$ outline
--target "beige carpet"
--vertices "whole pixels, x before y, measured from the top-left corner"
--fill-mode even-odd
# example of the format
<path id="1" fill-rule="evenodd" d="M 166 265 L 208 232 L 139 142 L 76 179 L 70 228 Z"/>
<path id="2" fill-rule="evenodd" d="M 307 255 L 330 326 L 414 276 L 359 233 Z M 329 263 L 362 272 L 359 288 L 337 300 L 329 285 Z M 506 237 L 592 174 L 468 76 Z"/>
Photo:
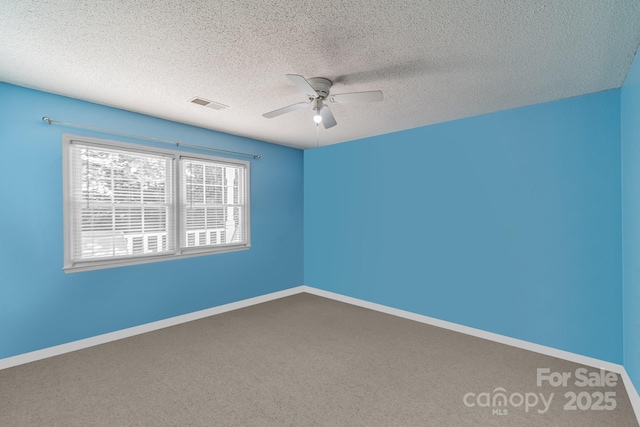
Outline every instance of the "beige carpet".
<path id="1" fill-rule="evenodd" d="M 338 426 L 345 425 L 368 426 L 638 426 L 620 376 L 616 386 L 575 386 L 576 364 L 307 294 L 301 294 L 36 362 L 0 371 L 0 426 Z M 549 368 L 550 372 L 571 372 L 567 386 L 551 387 L 546 380 L 541 388 L 536 385 L 537 368 Z M 491 400 L 498 387 L 504 388 L 508 406 L 492 406 Z M 578 399 L 573 406 L 570 400 L 572 391 Z M 598 370 L 587 367 L 587 372 L 597 376 Z M 546 411 L 540 395 L 548 402 L 553 395 Z M 597 409 L 616 406 L 613 410 Z"/>

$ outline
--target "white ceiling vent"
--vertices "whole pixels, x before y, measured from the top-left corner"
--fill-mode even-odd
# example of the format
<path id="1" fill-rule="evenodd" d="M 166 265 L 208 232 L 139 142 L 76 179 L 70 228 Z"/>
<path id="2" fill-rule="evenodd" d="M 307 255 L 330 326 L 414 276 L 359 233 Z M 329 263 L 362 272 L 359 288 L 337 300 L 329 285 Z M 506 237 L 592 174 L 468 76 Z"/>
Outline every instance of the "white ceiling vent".
<path id="1" fill-rule="evenodd" d="M 195 97 L 190 100 L 190 102 L 203 106 L 217 110 L 221 110 L 227 108 L 228 106 L 223 104 L 212 101 L 203 98 L 197 97 Z"/>

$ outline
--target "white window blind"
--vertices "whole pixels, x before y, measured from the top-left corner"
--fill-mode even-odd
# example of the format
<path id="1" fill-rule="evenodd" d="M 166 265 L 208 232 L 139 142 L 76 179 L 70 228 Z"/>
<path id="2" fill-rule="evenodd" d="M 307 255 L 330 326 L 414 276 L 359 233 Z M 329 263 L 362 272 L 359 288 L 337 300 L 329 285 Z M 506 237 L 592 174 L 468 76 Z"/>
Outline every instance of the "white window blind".
<path id="1" fill-rule="evenodd" d="M 181 200 L 182 236 L 182 248 L 188 248 L 246 243 L 248 223 L 247 219 L 245 186 L 246 174 L 246 167 L 242 165 L 183 157 L 180 161 L 180 167 L 182 182 Z"/>
<path id="2" fill-rule="evenodd" d="M 63 168 L 64 172 L 65 271 L 78 271 L 246 249 L 250 248 L 249 217 L 249 162 L 181 152 L 64 134 Z"/>
<path id="3" fill-rule="evenodd" d="M 71 199 L 72 257 L 75 261 L 108 258 L 150 256 L 175 252 L 175 233 L 173 229 L 173 195 L 172 158 L 153 154 L 134 153 L 123 150 L 73 143 L 71 147 Z"/>

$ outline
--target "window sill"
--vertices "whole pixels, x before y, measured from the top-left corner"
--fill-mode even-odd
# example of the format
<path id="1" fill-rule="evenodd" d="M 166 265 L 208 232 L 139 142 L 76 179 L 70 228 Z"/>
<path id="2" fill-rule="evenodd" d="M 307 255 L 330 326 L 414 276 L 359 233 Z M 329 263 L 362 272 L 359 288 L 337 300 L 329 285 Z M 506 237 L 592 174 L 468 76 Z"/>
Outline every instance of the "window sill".
<path id="1" fill-rule="evenodd" d="M 111 268 L 134 265 L 151 263 L 181 259 L 207 255 L 235 252 L 242 251 L 250 249 L 251 245 L 247 244 L 236 246 L 227 246 L 214 250 L 208 248 L 204 250 L 190 249 L 187 248 L 184 253 L 179 254 L 163 255 L 129 259 L 90 261 L 75 263 L 71 265 L 65 265 L 62 270 L 66 273 L 73 273 Z"/>

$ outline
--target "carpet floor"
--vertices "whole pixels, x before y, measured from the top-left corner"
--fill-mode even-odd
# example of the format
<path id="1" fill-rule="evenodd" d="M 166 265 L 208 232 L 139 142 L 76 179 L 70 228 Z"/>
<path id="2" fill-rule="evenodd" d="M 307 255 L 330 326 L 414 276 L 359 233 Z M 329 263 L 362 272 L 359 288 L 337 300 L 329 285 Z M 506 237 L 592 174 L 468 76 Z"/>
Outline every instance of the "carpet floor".
<path id="1" fill-rule="evenodd" d="M 308 294 L 300 294 L 0 371 L 0 426 L 415 426 L 532 426 L 621 427 L 638 425 L 620 376 L 581 365 Z M 568 380 L 562 384 L 562 373 Z"/>

